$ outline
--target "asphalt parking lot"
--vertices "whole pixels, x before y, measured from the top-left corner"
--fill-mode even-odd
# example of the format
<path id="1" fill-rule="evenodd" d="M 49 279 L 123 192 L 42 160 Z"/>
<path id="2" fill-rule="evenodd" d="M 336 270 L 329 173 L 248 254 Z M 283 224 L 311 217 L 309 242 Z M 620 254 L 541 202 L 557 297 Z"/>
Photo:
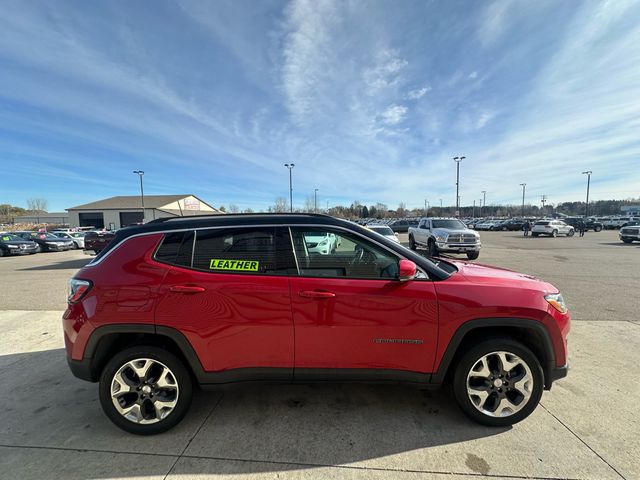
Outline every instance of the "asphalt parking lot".
<path id="1" fill-rule="evenodd" d="M 406 386 L 346 385 L 251 386 L 197 394 L 188 417 L 172 431 L 155 437 L 137 437 L 120 431 L 101 413 L 96 386 L 73 378 L 66 365 L 60 321 L 65 302 L 66 279 L 90 259 L 77 251 L 0 259 L 0 404 L 0 479 L 53 478 L 142 478 L 146 479 L 231 478 L 467 479 L 640 479 L 640 383 L 636 380 L 640 356 L 640 244 L 625 245 L 618 240 L 616 231 L 588 232 L 584 238 L 525 238 L 518 232 L 482 232 L 483 249 L 478 262 L 514 269 L 549 280 L 561 289 L 572 310 L 573 324 L 569 340 L 572 369 L 569 375 L 544 394 L 540 406 L 529 419 L 511 428 L 492 429 L 473 424 L 462 415 L 446 391 L 428 391 Z"/>

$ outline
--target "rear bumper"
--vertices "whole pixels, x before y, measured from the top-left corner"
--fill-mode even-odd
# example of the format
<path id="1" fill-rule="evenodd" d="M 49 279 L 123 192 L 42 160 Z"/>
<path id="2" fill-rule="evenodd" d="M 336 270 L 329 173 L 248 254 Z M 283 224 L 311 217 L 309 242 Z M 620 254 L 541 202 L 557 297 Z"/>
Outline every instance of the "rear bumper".
<path id="1" fill-rule="evenodd" d="M 67 356 L 67 362 L 72 373 L 76 377 L 83 380 L 92 382 L 96 381 L 92 373 L 90 359 L 77 360 L 73 360 Z"/>

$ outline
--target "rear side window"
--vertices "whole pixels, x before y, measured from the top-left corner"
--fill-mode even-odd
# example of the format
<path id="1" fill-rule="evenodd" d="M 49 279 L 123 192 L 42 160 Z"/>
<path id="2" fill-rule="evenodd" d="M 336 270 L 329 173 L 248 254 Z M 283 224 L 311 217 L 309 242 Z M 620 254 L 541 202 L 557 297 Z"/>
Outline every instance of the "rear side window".
<path id="1" fill-rule="evenodd" d="M 238 228 L 203 230 L 197 230 L 193 263 L 193 268 L 214 273 L 268 275 L 285 275 L 297 273 L 295 261 L 287 229 L 280 227 L 254 227 L 252 228 Z"/>
<path id="2" fill-rule="evenodd" d="M 155 259 L 159 262 L 186 267 L 191 267 L 194 231 L 178 232 L 166 234 L 160 246 L 156 252 Z"/>

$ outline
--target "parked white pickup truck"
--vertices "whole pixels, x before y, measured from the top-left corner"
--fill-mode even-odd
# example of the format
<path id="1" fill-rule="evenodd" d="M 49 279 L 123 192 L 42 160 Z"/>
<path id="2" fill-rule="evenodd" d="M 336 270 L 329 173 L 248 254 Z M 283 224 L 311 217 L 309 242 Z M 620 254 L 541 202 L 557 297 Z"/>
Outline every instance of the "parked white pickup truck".
<path id="1" fill-rule="evenodd" d="M 466 254 L 468 259 L 473 260 L 478 258 L 481 246 L 480 235 L 476 232 L 466 227 L 460 220 L 453 218 L 424 218 L 419 221 L 418 227 L 410 227 L 408 232 L 409 236 L 409 247 L 414 250 L 420 247 L 428 250 L 430 256 L 437 256 L 441 253 L 455 253 Z"/>

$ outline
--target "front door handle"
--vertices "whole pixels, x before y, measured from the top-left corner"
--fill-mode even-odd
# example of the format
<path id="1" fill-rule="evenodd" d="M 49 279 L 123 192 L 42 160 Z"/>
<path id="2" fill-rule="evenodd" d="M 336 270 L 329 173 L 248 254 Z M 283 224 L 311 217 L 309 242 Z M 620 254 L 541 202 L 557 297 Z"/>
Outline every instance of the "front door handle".
<path id="1" fill-rule="evenodd" d="M 312 291 L 300 291 L 299 294 L 302 297 L 308 298 L 323 299 L 332 298 L 336 296 L 335 293 L 327 291 L 322 291 L 314 290 Z"/>
<path id="2" fill-rule="evenodd" d="M 200 293 L 205 291 L 206 289 L 203 287 L 195 285 L 175 285 L 170 287 L 170 292 L 179 293 Z"/>

